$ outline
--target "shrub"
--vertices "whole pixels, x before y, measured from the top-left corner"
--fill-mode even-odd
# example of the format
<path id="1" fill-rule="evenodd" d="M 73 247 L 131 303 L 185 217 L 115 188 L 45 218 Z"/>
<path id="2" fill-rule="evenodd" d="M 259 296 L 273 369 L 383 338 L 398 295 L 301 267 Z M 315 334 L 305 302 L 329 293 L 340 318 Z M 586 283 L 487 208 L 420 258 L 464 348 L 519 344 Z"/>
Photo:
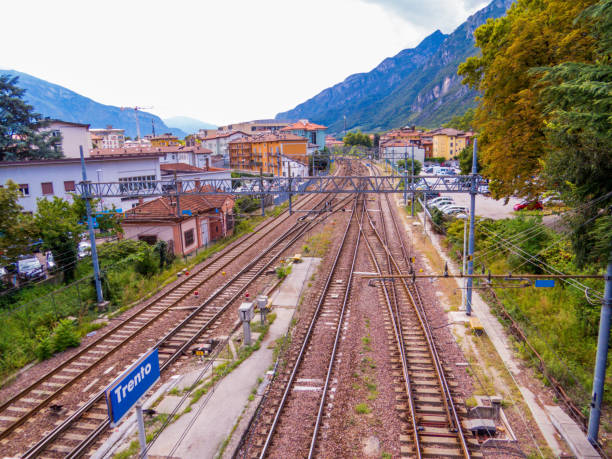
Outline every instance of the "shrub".
<path id="1" fill-rule="evenodd" d="M 136 261 L 135 268 L 138 273 L 145 277 L 150 277 L 156 273 L 158 269 L 159 261 L 154 258 L 156 258 L 153 252 L 153 248 L 146 247 L 146 249 L 140 254 L 136 257 Z"/>
<path id="2" fill-rule="evenodd" d="M 280 279 L 284 279 L 291 271 L 291 266 L 280 266 L 276 268 L 276 273 L 278 278 Z"/>
<path id="3" fill-rule="evenodd" d="M 51 338 L 47 336 L 40 341 L 37 346 L 35 350 L 36 356 L 40 361 L 45 360 L 49 358 L 53 355 L 53 344 Z"/>
<path id="4" fill-rule="evenodd" d="M 59 323 L 55 330 L 53 337 L 53 348 L 55 352 L 60 352 L 68 348 L 79 346 L 80 340 L 75 327 L 73 321 L 69 319 L 62 319 Z"/>
<path id="5" fill-rule="evenodd" d="M 361 414 L 367 414 L 371 412 L 371 410 L 367 404 L 365 403 L 361 403 L 357 405 L 356 404 L 355 409 L 356 413 Z"/>

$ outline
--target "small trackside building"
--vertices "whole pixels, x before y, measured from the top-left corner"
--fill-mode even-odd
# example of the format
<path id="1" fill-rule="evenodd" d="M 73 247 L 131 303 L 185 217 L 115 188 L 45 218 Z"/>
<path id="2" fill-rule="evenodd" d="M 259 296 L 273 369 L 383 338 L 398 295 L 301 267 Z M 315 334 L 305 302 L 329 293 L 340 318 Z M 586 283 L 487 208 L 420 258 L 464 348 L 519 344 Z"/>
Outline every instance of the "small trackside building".
<path id="1" fill-rule="evenodd" d="M 143 241 L 153 245 L 162 239 L 167 242 L 176 255 L 185 255 L 194 251 L 198 248 L 206 246 L 211 242 L 221 239 L 232 234 L 234 226 L 234 218 L 233 214 L 234 198 L 229 195 L 212 195 L 208 196 L 194 195 L 181 195 L 177 203 L 176 197 L 162 197 L 139 205 L 125 212 L 121 224 L 124 231 L 123 237 Z"/>

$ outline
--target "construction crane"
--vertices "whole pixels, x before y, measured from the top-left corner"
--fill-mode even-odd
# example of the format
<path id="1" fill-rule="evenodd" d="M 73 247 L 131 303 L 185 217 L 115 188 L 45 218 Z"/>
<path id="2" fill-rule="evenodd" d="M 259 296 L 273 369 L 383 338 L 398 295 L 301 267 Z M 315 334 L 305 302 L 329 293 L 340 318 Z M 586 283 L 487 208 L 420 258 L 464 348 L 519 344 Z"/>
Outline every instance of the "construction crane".
<path id="1" fill-rule="evenodd" d="M 154 108 L 152 107 L 145 107 L 135 106 L 133 107 L 121 107 L 121 111 L 128 110 L 134 110 L 134 114 L 136 122 L 137 132 L 137 137 L 139 141 L 141 139 L 139 122 L 138 113 L 139 110 L 145 110 Z"/>

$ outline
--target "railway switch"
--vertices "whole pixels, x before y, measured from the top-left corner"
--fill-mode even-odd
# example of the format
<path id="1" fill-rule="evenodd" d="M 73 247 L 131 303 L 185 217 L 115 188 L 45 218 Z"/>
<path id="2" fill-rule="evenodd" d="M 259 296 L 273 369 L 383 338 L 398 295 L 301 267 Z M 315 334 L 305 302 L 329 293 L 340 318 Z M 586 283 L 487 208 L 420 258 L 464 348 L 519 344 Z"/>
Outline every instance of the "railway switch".
<path id="1" fill-rule="evenodd" d="M 251 345 L 251 335 L 250 322 L 254 316 L 254 302 L 246 302 L 241 304 L 239 308 L 239 319 L 243 322 L 244 340 L 244 345 Z"/>

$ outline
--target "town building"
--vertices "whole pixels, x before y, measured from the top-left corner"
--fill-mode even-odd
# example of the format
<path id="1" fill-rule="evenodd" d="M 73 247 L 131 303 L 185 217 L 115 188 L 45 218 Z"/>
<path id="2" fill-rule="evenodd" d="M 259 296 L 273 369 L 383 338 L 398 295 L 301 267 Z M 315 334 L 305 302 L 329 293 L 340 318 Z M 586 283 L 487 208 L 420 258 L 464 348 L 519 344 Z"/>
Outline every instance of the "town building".
<path id="1" fill-rule="evenodd" d="M 451 128 L 443 128 L 429 132 L 432 138 L 433 156 L 445 158 L 446 160 L 457 159 L 459 154 L 465 147 L 471 143 L 474 133 L 470 132 L 466 132 Z"/>
<path id="2" fill-rule="evenodd" d="M 256 172 L 261 172 L 278 176 L 283 176 L 283 164 L 280 157 L 284 156 L 303 165 L 308 166 L 308 151 L 307 146 L 308 142 L 306 138 L 292 134 L 270 133 L 266 133 L 236 140 L 229 143 L 230 151 L 230 168 Z"/>
<path id="3" fill-rule="evenodd" d="M 201 168 L 212 167 L 214 161 L 212 157 L 212 151 L 206 148 L 200 147 L 188 147 L 180 146 L 131 148 L 111 149 L 95 149 L 90 152 L 90 156 L 95 157 L 110 155 L 126 155 L 149 154 L 154 153 L 159 154 L 160 158 L 159 160 L 161 164 L 168 163 L 175 163 L 179 162 Z"/>
<path id="4" fill-rule="evenodd" d="M 310 122 L 307 120 L 300 120 L 297 122 L 289 125 L 279 130 L 283 133 L 290 133 L 301 137 L 305 137 L 311 144 L 316 144 L 319 150 L 323 149 L 325 146 L 325 142 L 327 127 Z"/>
<path id="5" fill-rule="evenodd" d="M 246 133 L 239 131 L 228 131 L 226 132 L 219 132 L 207 137 L 201 139 L 201 147 L 206 148 L 211 150 L 213 154 L 222 156 L 226 162 L 229 162 L 229 142 L 246 137 Z"/>
<path id="6" fill-rule="evenodd" d="M 95 136 L 96 138 L 96 148 L 102 148 L 106 149 L 113 148 L 123 148 L 125 140 L 124 129 L 118 129 L 108 125 L 106 129 L 89 129 L 92 136 L 92 144 Z M 101 144 L 99 139 L 101 136 Z"/>
<path id="7" fill-rule="evenodd" d="M 163 147 L 176 146 L 181 144 L 178 138 L 170 133 L 166 133 L 159 136 L 155 136 L 148 139 L 153 147 Z"/>
<path id="8" fill-rule="evenodd" d="M 232 186 L 231 177 L 231 171 L 227 169 L 213 167 L 201 168 L 187 164 L 181 163 L 166 163 L 160 165 L 161 176 L 163 180 L 172 179 L 175 177 L 180 180 L 193 180 L 196 186 L 200 185 L 205 186 L 204 184 L 210 184 L 212 179 L 214 182 L 214 189 L 230 190 Z M 197 182 L 201 180 L 203 182 Z"/>
<path id="9" fill-rule="evenodd" d="M 219 132 L 237 131 L 241 131 L 245 133 L 250 134 L 267 131 L 278 131 L 288 126 L 290 122 L 271 119 L 266 119 L 264 120 L 255 120 L 246 122 L 236 123 L 224 126 L 220 126 L 218 129 Z"/>
<path id="10" fill-rule="evenodd" d="M 80 151 L 79 147 L 83 148 L 84 156 L 92 147 L 91 135 L 89 131 L 89 124 L 85 124 L 69 122 L 58 120 L 50 120 L 48 125 L 40 129 L 42 132 L 47 131 L 51 131 L 53 137 L 61 137 L 61 141 L 56 146 L 57 151 L 61 151 L 64 157 L 69 158 L 80 158 Z"/>
<path id="11" fill-rule="evenodd" d="M 340 148 L 344 146 L 344 142 L 340 140 L 335 139 L 334 137 L 330 135 L 326 135 L 325 140 L 325 146 L 329 149 L 336 148 Z"/>
<path id="12" fill-rule="evenodd" d="M 19 185 L 22 195 L 18 201 L 26 212 L 35 212 L 37 207 L 37 199 L 52 199 L 54 196 L 72 201 L 72 194 L 76 192 L 76 184 L 82 181 L 82 172 L 80 158 L 60 158 L 60 159 L 5 161 L 0 161 L 0 184 L 4 185 L 10 180 Z M 124 182 L 127 189 L 153 187 L 152 182 L 160 179 L 160 153 L 151 152 L 143 154 L 131 154 L 105 155 L 97 157 L 85 157 L 85 163 L 88 181 L 96 182 Z M 102 198 L 101 207 L 123 209 L 128 208 L 139 203 L 137 198 Z"/>
<path id="13" fill-rule="evenodd" d="M 414 153 L 414 159 L 423 165 L 425 160 L 425 149 L 416 143 L 401 139 L 392 139 L 380 144 L 380 158 L 393 164 L 397 164 L 398 161 L 406 159 L 410 160 Z"/>
<path id="14" fill-rule="evenodd" d="M 178 203 L 176 197 L 161 197 L 139 205 L 125 212 L 121 224 L 124 231 L 123 237 L 145 241 L 150 244 L 154 244 L 161 240 L 166 241 L 176 255 L 186 255 L 216 240 L 229 236 L 233 233 L 234 223 L 233 213 L 234 199 L 231 195 L 214 195 L 206 196 L 185 194 L 178 197 Z"/>

